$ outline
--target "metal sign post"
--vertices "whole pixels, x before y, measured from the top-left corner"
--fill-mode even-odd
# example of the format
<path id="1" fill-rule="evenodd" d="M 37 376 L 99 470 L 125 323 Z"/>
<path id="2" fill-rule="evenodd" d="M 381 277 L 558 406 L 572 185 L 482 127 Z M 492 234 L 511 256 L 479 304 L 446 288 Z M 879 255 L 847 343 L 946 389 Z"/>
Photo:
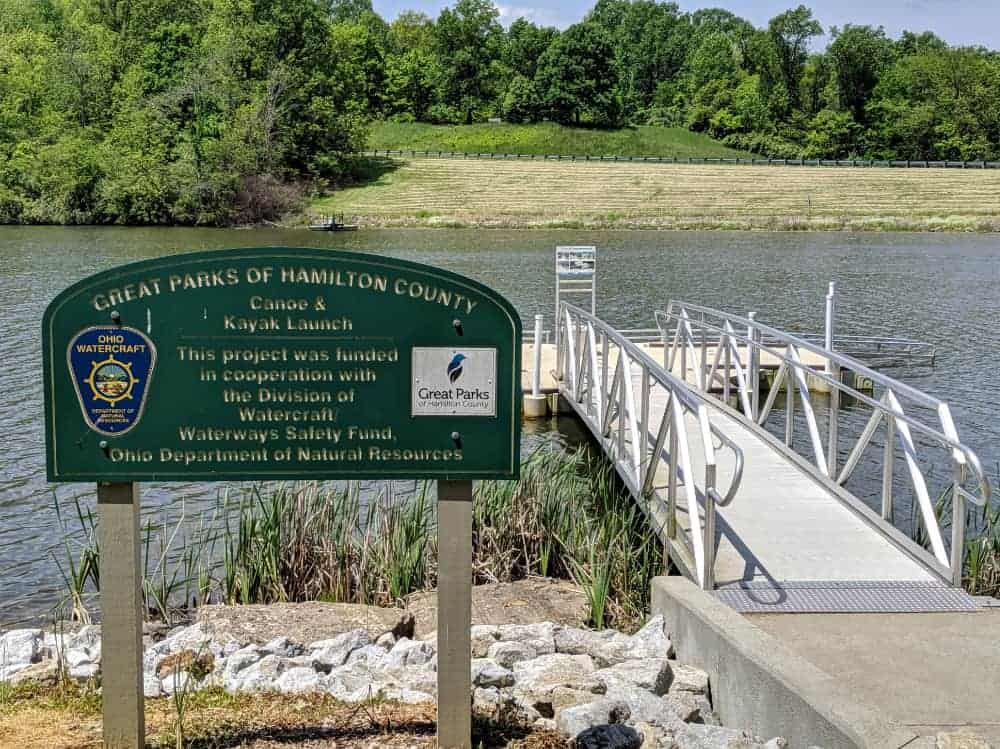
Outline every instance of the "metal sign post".
<path id="1" fill-rule="evenodd" d="M 515 310 L 503 297 L 473 280 L 437 268 L 391 258 L 321 249 L 257 248 L 177 255 L 128 265 L 87 278 L 61 293 L 46 309 L 42 331 L 48 479 L 57 482 L 97 482 L 100 529 L 105 746 L 133 749 L 144 746 L 141 625 L 142 617 L 138 484 L 143 481 L 428 479 L 439 481 L 439 706 L 441 747 L 471 747 L 470 656 L 472 479 L 517 479 L 519 472 L 521 417 L 521 322 Z"/>

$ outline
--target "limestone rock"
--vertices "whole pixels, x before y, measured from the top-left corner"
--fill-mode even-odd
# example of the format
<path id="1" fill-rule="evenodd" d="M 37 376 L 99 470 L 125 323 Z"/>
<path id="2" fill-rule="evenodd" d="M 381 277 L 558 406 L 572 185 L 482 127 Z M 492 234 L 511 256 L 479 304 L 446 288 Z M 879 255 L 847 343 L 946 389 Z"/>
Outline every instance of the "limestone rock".
<path id="1" fill-rule="evenodd" d="M 375 668 L 383 664 L 387 659 L 387 654 L 385 650 L 377 645 L 367 645 L 351 652 L 347 659 L 346 664 L 361 663 L 370 668 Z"/>
<path id="2" fill-rule="evenodd" d="M 355 663 L 338 667 L 331 670 L 323 682 L 325 690 L 338 699 L 349 702 L 361 701 L 379 694 L 374 673 L 362 664 Z"/>
<path id="3" fill-rule="evenodd" d="M 230 693 L 234 693 L 240 689 L 247 670 L 256 664 L 263 658 L 264 654 L 255 646 L 249 646 L 234 653 L 222 662 L 222 672 L 221 676 L 223 688 Z"/>
<path id="4" fill-rule="evenodd" d="M 585 731 L 596 726 L 622 723 L 630 718 L 630 712 L 628 706 L 622 701 L 605 697 L 580 705 L 563 709 L 556 719 L 559 731 L 572 738 L 576 738 Z"/>
<path id="5" fill-rule="evenodd" d="M 344 665 L 351 654 L 356 650 L 372 644 L 371 637 L 365 629 L 355 629 L 328 640 L 314 642 L 309 645 L 309 649 L 319 669 L 327 671 Z"/>
<path id="6" fill-rule="evenodd" d="M 54 686 L 59 680 L 59 670 L 58 661 L 53 658 L 47 658 L 37 663 L 29 664 L 10 677 L 9 681 L 12 686 L 25 683 L 33 683 L 45 686 Z"/>
<path id="7" fill-rule="evenodd" d="M 20 629 L 8 631 L 0 637 L 0 669 L 10 670 L 16 667 L 25 667 L 39 660 L 43 643 L 43 633 L 41 629 Z"/>
<path id="8" fill-rule="evenodd" d="M 266 653 L 287 658 L 298 656 L 305 652 L 305 648 L 300 644 L 292 640 L 286 636 L 282 636 L 272 639 L 260 648 Z"/>
<path id="9" fill-rule="evenodd" d="M 471 636 L 472 658 L 478 658 L 487 657 L 489 648 L 499 641 L 500 635 L 499 627 L 494 625 L 473 625 L 471 629 Z"/>
<path id="10" fill-rule="evenodd" d="M 490 658 L 472 659 L 471 669 L 472 683 L 475 687 L 507 687 L 514 684 L 515 678 L 513 673 Z"/>
<path id="11" fill-rule="evenodd" d="M 595 642 L 587 652 L 599 666 L 603 668 L 612 666 L 641 656 L 637 652 L 632 638 L 619 632 L 612 632 L 611 636 L 601 641 Z"/>
<path id="12" fill-rule="evenodd" d="M 669 661 L 665 658 L 646 658 L 638 660 L 629 660 L 595 672 L 595 677 L 605 684 L 607 693 L 611 693 L 614 687 L 623 684 L 641 688 L 659 696 L 666 694 L 671 684 L 671 677 L 672 671 Z"/>
<path id="13" fill-rule="evenodd" d="M 534 659 L 538 654 L 533 646 L 526 642 L 496 642 L 488 649 L 486 657 L 491 658 L 505 668 L 510 668 L 515 664 L 519 662 Z"/>
<path id="14" fill-rule="evenodd" d="M 385 663 L 389 666 L 399 667 L 403 666 L 420 665 L 430 662 L 436 656 L 435 647 L 428 642 L 403 638 L 397 642 L 385 657 Z"/>
<path id="15" fill-rule="evenodd" d="M 509 625 L 501 625 L 499 628 L 500 642 L 518 642 L 531 646 L 538 655 L 555 654 L 555 636 L 561 626 L 549 621 L 540 623 L 521 625 L 517 624 Z"/>
<path id="16" fill-rule="evenodd" d="M 275 688 L 279 691 L 286 694 L 316 691 L 320 690 L 320 675 L 314 669 L 305 667 L 293 667 L 280 675 L 275 683 Z"/>
<path id="17" fill-rule="evenodd" d="M 665 630 L 665 621 L 663 615 L 657 615 L 649 620 L 631 639 L 636 649 L 636 658 L 652 657 L 657 658 L 664 657 L 669 658 L 673 656 L 673 648 L 671 640 Z"/>
<path id="18" fill-rule="evenodd" d="M 680 692 L 675 694 L 668 694 L 662 698 L 663 704 L 684 722 L 698 722 L 702 720 L 702 711 L 706 701 L 699 701 L 692 694 Z"/>
<path id="19" fill-rule="evenodd" d="M 388 652 L 397 642 L 397 638 L 393 632 L 386 632 L 377 638 L 375 644 Z"/>
<path id="20" fill-rule="evenodd" d="M 272 691 L 276 689 L 279 677 L 289 668 L 286 660 L 277 655 L 265 655 L 264 657 L 241 671 L 239 677 L 238 691 L 251 692 Z"/>
<path id="21" fill-rule="evenodd" d="M 94 649 L 99 649 L 101 645 L 101 626 L 92 624 L 83 626 L 74 633 L 66 637 L 67 643 L 67 647 Z"/>
<path id="22" fill-rule="evenodd" d="M 573 743 L 576 749 L 640 749 L 643 743 L 643 737 L 635 728 L 619 724 L 601 725 L 590 728 L 577 735 Z"/>
<path id="23" fill-rule="evenodd" d="M 69 669 L 69 675 L 73 678 L 79 681 L 85 681 L 96 678 L 100 671 L 100 663 L 83 663 L 75 667 Z"/>
<path id="24" fill-rule="evenodd" d="M 487 716 L 494 716 L 498 714 L 505 700 L 498 688 L 494 687 L 483 687 L 473 689 L 473 711 L 477 714 Z"/>
<path id="25" fill-rule="evenodd" d="M 383 667 L 377 675 L 378 684 L 399 688 L 403 688 L 428 694 L 436 694 L 437 688 L 437 678 L 436 663 L 430 662 L 416 666 L 400 667 Z"/>
<path id="26" fill-rule="evenodd" d="M 148 672 L 144 672 L 143 677 L 143 685 L 144 697 L 149 698 L 156 698 L 163 695 L 163 691 L 160 678 L 157 677 L 155 673 Z"/>
<path id="27" fill-rule="evenodd" d="M 709 690 L 709 677 L 707 673 L 700 669 L 671 660 L 669 664 L 672 677 L 669 687 L 670 694 L 685 693 L 700 695 L 707 695 Z"/>
<path id="28" fill-rule="evenodd" d="M 555 633 L 554 641 L 556 652 L 577 655 L 585 654 L 590 655 L 598 648 L 614 637 L 618 633 L 613 630 L 604 630 L 599 632 L 573 627 L 563 627 Z"/>
<path id="29" fill-rule="evenodd" d="M 523 689 L 538 692 L 552 689 L 559 686 L 600 694 L 604 692 L 604 686 L 594 675 L 595 667 L 589 656 L 552 653 L 529 661 L 524 661 L 514 664 L 513 670 L 516 683 Z"/>
<path id="30" fill-rule="evenodd" d="M 762 743 L 751 734 L 740 730 L 715 726 L 708 726 L 696 724 L 687 724 L 673 730 L 675 742 L 680 749 L 735 749 Z"/>

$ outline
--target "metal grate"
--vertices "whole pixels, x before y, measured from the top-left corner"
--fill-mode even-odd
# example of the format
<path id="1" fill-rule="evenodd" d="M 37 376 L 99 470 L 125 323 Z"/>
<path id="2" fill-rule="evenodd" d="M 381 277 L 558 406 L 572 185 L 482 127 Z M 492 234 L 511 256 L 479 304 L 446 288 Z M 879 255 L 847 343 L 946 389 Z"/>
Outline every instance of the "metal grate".
<path id="1" fill-rule="evenodd" d="M 982 603 L 962 590 L 934 582 L 922 581 L 843 581 L 769 582 L 745 581 L 722 585 L 713 592 L 716 598 L 740 613 L 903 613 L 968 612 L 982 609 Z"/>

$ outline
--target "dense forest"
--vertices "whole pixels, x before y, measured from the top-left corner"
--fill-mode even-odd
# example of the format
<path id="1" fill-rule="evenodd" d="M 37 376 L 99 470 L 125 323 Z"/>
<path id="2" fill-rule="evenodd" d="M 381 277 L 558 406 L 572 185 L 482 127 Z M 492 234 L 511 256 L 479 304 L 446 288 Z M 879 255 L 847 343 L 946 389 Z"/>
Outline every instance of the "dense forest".
<path id="1" fill-rule="evenodd" d="M 824 29 L 806 6 L 790 9 L 759 28 L 723 9 L 681 12 L 676 3 L 650 0 L 600 0 L 582 21 L 561 31 L 518 19 L 505 29 L 491 0 L 459 0 L 435 18 L 409 11 L 388 22 L 373 11 L 370 0 L 0 0 L 0 222 L 225 224 L 274 218 L 312 194 L 356 177 L 364 167 L 353 154 L 365 146 L 368 123 L 375 119 L 463 124 L 499 117 L 510 122 L 552 121 L 580 127 L 678 126 L 710 135 L 735 148 L 781 157 L 948 159 L 1000 159 L 1000 54 L 983 48 L 953 48 L 932 33 L 907 33 L 893 40 L 880 28 L 850 25 L 828 29 L 826 49 L 817 52 Z"/>

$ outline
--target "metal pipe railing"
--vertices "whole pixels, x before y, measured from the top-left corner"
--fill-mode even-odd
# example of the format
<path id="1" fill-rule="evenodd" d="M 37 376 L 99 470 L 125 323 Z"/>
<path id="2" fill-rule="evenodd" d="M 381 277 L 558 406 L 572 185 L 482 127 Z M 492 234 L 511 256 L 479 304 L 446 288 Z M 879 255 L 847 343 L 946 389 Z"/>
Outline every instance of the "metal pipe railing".
<path id="1" fill-rule="evenodd" d="M 733 441 L 710 423 L 706 400 L 678 380 L 624 334 L 584 310 L 564 302 L 560 306 L 557 360 L 561 362 L 562 391 L 581 408 L 583 417 L 614 461 L 620 475 L 644 507 L 652 520 L 657 514 L 650 506 L 655 502 L 663 503 L 654 490 L 654 480 L 661 466 L 667 470 L 667 496 L 665 507 L 659 506 L 662 522 L 658 532 L 665 533 L 665 541 L 676 540 L 681 533 L 677 520 L 679 490 L 684 492 L 691 528 L 688 543 L 699 584 L 706 589 L 714 588 L 715 528 L 715 508 L 732 502 L 743 476 L 743 453 Z M 718 491 L 717 451 L 725 448 L 733 453 L 732 476 L 725 494 Z M 695 453 L 702 455 L 705 465 L 703 490 L 698 495 L 692 461 Z M 704 524 L 698 511 L 699 503 L 704 507 Z"/>
<path id="2" fill-rule="evenodd" d="M 959 440 L 947 403 L 869 368 L 852 357 L 759 323 L 752 315 L 745 318 L 698 305 L 671 301 L 666 311 L 655 314 L 665 348 L 664 361 L 671 372 L 679 357 L 681 379 L 687 381 L 689 355 L 697 372 L 694 385 L 707 393 L 719 378 L 731 382 L 735 371 L 743 418 L 760 428 L 767 420 L 783 385 L 787 386 L 784 443 L 794 449 L 796 389 L 807 426 L 812 455 L 807 455 L 819 475 L 844 486 L 882 421 L 886 423 L 885 447 L 882 459 L 882 519 L 893 521 L 893 478 L 897 439 L 900 445 L 934 556 L 957 586 L 962 583 L 966 501 L 985 505 L 992 492 L 976 454 Z M 950 553 L 945 550 L 940 527 L 916 453 L 914 431 L 949 452 L 953 466 L 953 516 Z M 843 395 L 872 408 L 872 416 L 850 452 L 842 469 L 838 473 L 840 401 Z M 828 430 L 825 449 L 807 384 L 809 377 L 823 384 L 831 394 L 828 406 Z M 776 359 L 779 365 L 762 409 L 758 407 L 761 352 Z M 861 392 L 842 381 L 845 370 L 867 378 L 884 393 L 879 399 Z M 905 411 L 901 402 L 934 411 L 938 424 L 933 426 Z M 815 369 L 802 361 L 803 351 L 817 356 L 823 365 Z M 711 335 L 716 357 L 710 362 L 705 341 Z M 700 331 L 701 357 L 698 361 L 695 328 Z M 970 477 L 976 485 L 972 493 L 964 487 Z M 720 373 L 720 352 L 724 349 L 727 353 Z M 741 349 L 748 361 L 745 367 L 740 361 Z M 736 325 L 748 334 L 736 333 Z"/>

